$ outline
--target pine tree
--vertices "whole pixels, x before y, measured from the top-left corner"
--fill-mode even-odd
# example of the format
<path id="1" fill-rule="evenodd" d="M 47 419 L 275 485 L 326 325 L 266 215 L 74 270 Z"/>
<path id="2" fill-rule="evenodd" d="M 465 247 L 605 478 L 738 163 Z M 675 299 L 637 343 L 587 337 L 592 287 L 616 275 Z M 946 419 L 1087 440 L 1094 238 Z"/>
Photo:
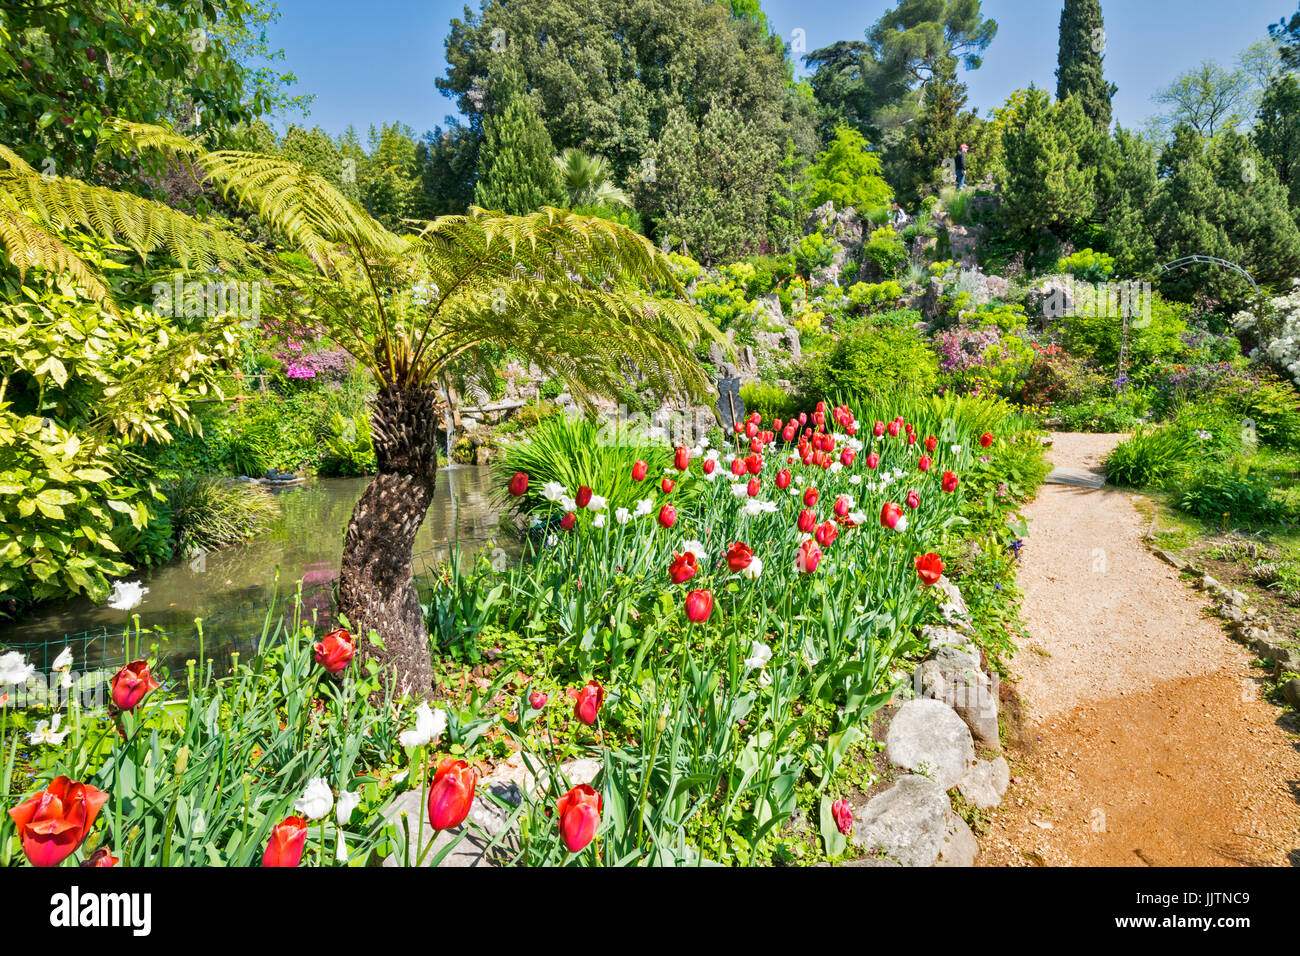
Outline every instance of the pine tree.
<path id="1" fill-rule="evenodd" d="M 925 89 L 924 103 L 919 119 L 909 127 L 909 135 L 900 151 L 905 161 L 897 177 L 901 201 L 909 207 L 917 201 L 921 187 L 933 182 L 942 169 L 948 182 L 953 180 L 951 163 L 960 145 L 974 141 L 979 118 L 972 112 L 963 112 L 967 99 L 967 86 L 958 79 L 956 58 L 947 57 L 938 62 L 932 79 Z"/>
<path id="2" fill-rule="evenodd" d="M 1045 92 L 1031 87 L 1018 111 L 1017 122 L 1003 130 L 1004 168 L 1003 209 L 1010 226 L 1028 234 L 1044 229 L 1061 231 L 1090 216 L 1094 208 L 1093 185 L 1095 170 L 1080 161 L 1080 150 L 1095 150 L 1095 135 L 1076 96 L 1054 105 Z"/>
<path id="3" fill-rule="evenodd" d="M 1255 127 L 1252 134 L 1259 151 L 1273 166 L 1283 186 L 1287 188 L 1293 212 L 1300 222 L 1300 83 L 1294 75 L 1284 74 L 1273 81 L 1265 92 Z"/>
<path id="4" fill-rule="evenodd" d="M 524 89 L 521 75 L 516 67 L 507 67 L 497 79 L 489 93 L 491 104 L 482 124 L 483 139 L 479 154 L 479 176 L 475 191 L 475 203 L 482 207 L 515 215 L 525 215 L 543 206 L 563 206 L 565 195 L 559 172 L 554 163 L 555 150 L 546 128 Z"/>
<path id="5" fill-rule="evenodd" d="M 1112 110 L 1111 100 L 1117 88 L 1104 80 L 1103 55 L 1105 47 L 1105 34 L 1099 0 L 1065 0 L 1060 20 L 1057 80 L 1057 99 L 1063 101 L 1073 94 L 1079 97 L 1085 113 L 1100 129 L 1108 129 L 1111 120 Z"/>

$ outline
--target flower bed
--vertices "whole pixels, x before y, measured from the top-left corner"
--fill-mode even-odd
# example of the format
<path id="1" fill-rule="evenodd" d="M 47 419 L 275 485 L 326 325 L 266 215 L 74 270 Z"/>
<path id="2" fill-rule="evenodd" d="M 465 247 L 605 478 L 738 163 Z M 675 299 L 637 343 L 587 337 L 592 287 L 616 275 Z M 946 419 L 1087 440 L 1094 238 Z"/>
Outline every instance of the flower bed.
<path id="1" fill-rule="evenodd" d="M 179 698 L 151 688 L 140 664 L 118 676 L 108 715 L 66 709 L 72 735 L 56 743 L 27 726 L 42 710 L 17 716 L 31 742 L 14 776 L 17 735 L 8 738 L 2 793 L 20 808 L 0 821 L 2 860 L 42 862 L 32 821 L 76 818 L 65 857 L 87 861 L 100 850 L 131 865 L 361 863 L 381 859 L 436 863 L 470 840 L 505 863 L 555 865 L 813 862 L 843 854 L 853 825 L 843 797 L 870 784 L 871 716 L 905 685 L 923 625 L 940 620 L 937 583 L 975 536 L 1002 562 L 976 561 L 980 573 L 1010 574 L 1008 513 L 1035 485 L 1036 443 L 1021 440 L 1024 422 L 996 403 L 951 399 L 910 404 L 906 415 L 824 406 L 794 421 L 747 422 L 726 448 L 684 447 L 655 455 L 655 471 L 629 447 L 617 491 L 589 485 L 580 461 L 568 485 L 509 474 L 505 484 L 530 526 L 533 545 L 513 568 L 487 562 L 466 577 L 452 569 L 427 594 L 433 641 L 443 678 L 435 708 L 387 703 L 379 677 L 353 658 L 352 639 L 338 632 L 312 644 L 299 626 L 218 681 L 192 672 L 171 682 Z M 84 783 L 98 812 L 82 812 L 72 783 Z"/>

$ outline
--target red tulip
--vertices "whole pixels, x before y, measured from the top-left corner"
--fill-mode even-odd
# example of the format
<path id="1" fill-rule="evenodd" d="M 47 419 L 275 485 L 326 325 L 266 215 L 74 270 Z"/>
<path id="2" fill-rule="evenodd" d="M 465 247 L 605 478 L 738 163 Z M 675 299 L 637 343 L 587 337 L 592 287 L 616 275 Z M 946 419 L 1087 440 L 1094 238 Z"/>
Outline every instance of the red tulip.
<path id="1" fill-rule="evenodd" d="M 670 578 L 677 584 L 681 584 L 693 577 L 697 574 L 699 569 L 696 557 L 691 551 L 684 553 L 676 553 L 669 569 Z"/>
<path id="2" fill-rule="evenodd" d="M 797 429 L 794 423 L 788 423 L 782 432 L 782 438 L 787 442 L 793 441 L 795 437 Z"/>
<path id="3" fill-rule="evenodd" d="M 838 534 L 838 530 L 835 524 L 828 520 L 816 528 L 815 536 L 817 543 L 823 547 L 829 547 L 834 541 Z"/>
<path id="4" fill-rule="evenodd" d="M 547 705 L 549 698 L 547 694 L 540 692 L 532 692 L 529 697 L 529 703 L 531 708 L 535 710 L 542 710 Z"/>
<path id="5" fill-rule="evenodd" d="M 781 431 L 783 424 L 783 419 L 779 418 L 774 418 L 773 423 L 773 431 Z"/>
<path id="6" fill-rule="evenodd" d="M 851 448 L 846 447 L 841 451 L 840 460 L 841 464 L 845 467 L 851 467 L 855 459 L 856 452 Z"/>
<path id="7" fill-rule="evenodd" d="M 792 476 L 788 469 L 781 469 L 776 476 L 776 484 L 779 489 L 784 490 L 790 486 Z"/>
<path id="8" fill-rule="evenodd" d="M 856 436 L 857 428 L 855 423 L 849 422 L 845 427 L 846 432 L 850 437 Z"/>
<path id="9" fill-rule="evenodd" d="M 811 574 L 815 571 L 822 557 L 822 553 L 813 540 L 809 539 L 802 542 L 795 561 L 795 568 L 802 573 Z"/>
<path id="10" fill-rule="evenodd" d="M 936 437 L 930 434 L 925 440 L 924 445 L 927 451 L 932 454 L 936 450 L 938 442 Z"/>
<path id="11" fill-rule="evenodd" d="M 747 438 L 754 438 L 758 430 L 756 424 L 751 421 L 745 425 L 744 432 Z"/>
<path id="12" fill-rule="evenodd" d="M 521 471 L 514 473 L 509 484 L 509 492 L 512 496 L 517 497 L 521 496 L 527 491 L 529 483 L 529 476 L 524 472 Z"/>
<path id="13" fill-rule="evenodd" d="M 436 832 L 458 826 L 467 818 L 474 798 L 478 773 L 465 761 L 448 757 L 441 760 L 429 789 L 427 804 L 428 818 L 431 826 Z"/>
<path id="14" fill-rule="evenodd" d="M 646 478 L 648 471 L 648 464 L 642 460 L 637 460 L 634 464 L 632 470 L 632 477 L 634 481 L 641 482 Z"/>
<path id="15" fill-rule="evenodd" d="M 903 510 L 899 504 L 892 502 L 886 502 L 882 508 L 880 521 L 882 525 L 886 528 L 893 530 L 903 516 Z"/>
<path id="16" fill-rule="evenodd" d="M 848 513 L 850 509 L 850 499 L 846 496 L 842 495 L 837 497 L 834 503 L 833 510 L 837 517 L 844 518 Z"/>
<path id="17" fill-rule="evenodd" d="M 980 436 L 979 441 L 980 445 L 985 448 L 990 447 L 993 442 L 993 437 L 991 433 L 986 432 Z"/>
<path id="18" fill-rule="evenodd" d="M 576 512 L 568 512 L 563 517 L 560 523 L 561 530 L 567 531 L 572 530 L 576 523 Z"/>
<path id="19" fill-rule="evenodd" d="M 691 591 L 686 597 L 685 602 L 686 613 L 689 620 L 697 623 L 705 621 L 710 617 L 713 606 L 713 598 L 711 592 L 705 589 Z"/>
<path id="20" fill-rule="evenodd" d="M 885 424 L 881 421 L 876 421 L 873 426 L 873 435 L 876 437 L 881 437 L 885 431 Z"/>
<path id="21" fill-rule="evenodd" d="M 910 430 L 910 425 L 907 434 L 907 439 L 909 446 L 915 445 L 917 441 L 917 437 L 914 431 Z"/>
<path id="22" fill-rule="evenodd" d="M 665 476 L 665 477 L 661 479 L 661 489 L 664 494 L 671 494 L 675 488 L 675 481 L 672 480 Z"/>
<path id="23" fill-rule="evenodd" d="M 321 641 L 314 644 L 315 657 L 316 663 L 323 667 L 329 674 L 337 674 L 346 669 L 355 654 L 355 644 L 348 630 L 340 627 L 325 635 Z"/>
<path id="24" fill-rule="evenodd" d="M 707 475 L 711 474 L 714 472 L 716 465 L 716 460 L 709 458 L 711 459 L 705 459 L 702 466 L 703 473 Z"/>
<path id="25" fill-rule="evenodd" d="M 943 562 L 936 553 L 931 552 L 923 555 L 919 555 L 914 558 L 915 567 L 924 585 L 928 586 L 936 584 L 941 578 L 944 568 Z"/>
<path id="26" fill-rule="evenodd" d="M 919 494 L 914 490 L 909 490 L 906 497 L 905 502 L 909 508 L 914 510 L 919 507 L 920 501 Z"/>
<path id="27" fill-rule="evenodd" d="M 109 848 L 101 846 L 88 858 L 81 863 L 79 867 L 86 868 L 108 868 L 116 866 L 121 860 L 113 856 Z"/>
<path id="28" fill-rule="evenodd" d="M 920 471 L 924 472 L 928 471 L 932 464 L 932 460 L 929 455 L 922 455 L 918 461 L 918 467 Z"/>
<path id="29" fill-rule="evenodd" d="M 303 855 L 308 828 L 307 820 L 295 815 L 287 818 L 272 829 L 262 861 L 262 867 L 297 867 Z"/>
<path id="30" fill-rule="evenodd" d="M 755 497 L 759 494 L 761 486 L 760 481 L 757 477 L 754 477 L 749 480 L 746 488 L 748 496 Z"/>
<path id="31" fill-rule="evenodd" d="M 954 472 L 950 471 L 944 471 L 942 478 L 942 491 L 950 493 L 955 491 L 958 486 L 959 482 L 958 478 Z"/>
<path id="32" fill-rule="evenodd" d="M 803 495 L 803 501 L 806 507 L 811 508 L 815 506 L 819 497 L 818 492 L 815 487 L 810 486 L 805 491 Z"/>
<path id="33" fill-rule="evenodd" d="M 571 690 L 569 694 L 575 698 L 574 716 L 588 726 L 595 724 L 605 696 L 604 687 L 595 680 L 590 680 L 581 690 Z"/>
<path id="34" fill-rule="evenodd" d="M 816 524 L 816 513 L 809 509 L 804 509 L 799 513 L 797 524 L 799 531 L 806 534 L 811 532 Z"/>
<path id="35" fill-rule="evenodd" d="M 586 508 L 593 495 L 592 489 L 584 485 L 579 487 L 575 498 L 576 508 L 581 509 Z"/>
<path id="36" fill-rule="evenodd" d="M 851 808 L 846 800 L 841 799 L 833 802 L 831 808 L 832 816 L 839 832 L 846 837 L 852 834 L 854 823 L 853 814 Z"/>
<path id="37" fill-rule="evenodd" d="M 757 475 L 761 472 L 762 466 L 762 458 L 756 453 L 748 457 L 745 462 L 748 473 L 752 475 Z"/>
<path id="38" fill-rule="evenodd" d="M 690 460 L 689 451 L 686 447 L 678 446 L 675 452 L 674 464 L 677 470 L 684 471 L 688 470 Z"/>
<path id="39" fill-rule="evenodd" d="M 746 464 L 743 458 L 737 457 L 732 460 L 730 467 L 733 476 L 738 477 L 746 474 Z"/>
<path id="40" fill-rule="evenodd" d="M 666 504 L 661 507 L 658 516 L 658 523 L 665 528 L 672 528 L 676 521 L 676 510 L 672 505 Z"/>
<path id="41" fill-rule="evenodd" d="M 887 425 L 887 431 L 891 437 L 896 437 L 899 433 L 902 425 L 896 420 Z"/>
<path id="42" fill-rule="evenodd" d="M 114 704 L 122 711 L 132 711 L 146 695 L 160 686 L 152 677 L 147 661 L 138 660 L 125 665 L 114 677 L 111 682 L 111 695 Z"/>
<path id="43" fill-rule="evenodd" d="M 868 468 L 874 470 L 878 467 L 880 459 L 878 453 L 872 452 L 867 456 L 866 461 Z"/>
<path id="44" fill-rule="evenodd" d="M 559 799 L 556 809 L 561 838 L 569 852 L 578 853 L 590 843 L 599 827 L 602 804 L 601 798 L 589 784 L 579 784 Z"/>
<path id="45" fill-rule="evenodd" d="M 726 562 L 731 571 L 739 572 L 750 566 L 754 557 L 752 549 L 740 542 L 734 542 L 726 554 Z"/>
<path id="46" fill-rule="evenodd" d="M 806 425 L 808 418 L 807 413 L 801 411 L 798 417 L 800 427 Z"/>
<path id="47" fill-rule="evenodd" d="M 108 799 L 107 794 L 90 785 L 74 782 L 65 776 L 57 776 L 45 789 L 8 811 L 13 820 L 24 854 L 32 865 L 38 867 L 56 866 L 77 850 L 89 832 L 101 808 Z"/>

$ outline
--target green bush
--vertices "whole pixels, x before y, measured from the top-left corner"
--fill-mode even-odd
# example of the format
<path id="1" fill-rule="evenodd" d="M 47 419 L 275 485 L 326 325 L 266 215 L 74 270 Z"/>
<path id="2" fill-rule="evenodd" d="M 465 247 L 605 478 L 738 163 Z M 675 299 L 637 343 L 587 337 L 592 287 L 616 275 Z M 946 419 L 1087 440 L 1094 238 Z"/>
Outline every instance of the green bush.
<path id="1" fill-rule="evenodd" d="M 1192 516 L 1206 520 L 1218 520 L 1237 525 L 1258 525 L 1276 523 L 1285 516 L 1285 506 L 1272 495 L 1272 486 L 1265 476 L 1253 473 L 1244 466 L 1214 465 L 1206 469 L 1194 472 L 1177 498 L 1177 506 Z"/>
<path id="2" fill-rule="evenodd" d="M 796 397 L 789 394 L 778 386 L 764 383 L 745 383 L 740 390 L 740 395 L 747 413 L 758 412 L 764 420 L 769 422 L 776 417 L 786 419 L 796 416 L 801 409 L 801 404 Z"/>
<path id="3" fill-rule="evenodd" d="M 833 260 L 835 252 L 839 249 L 839 245 L 819 232 L 812 232 L 796 242 L 793 254 L 796 267 L 801 274 L 807 276 L 818 270 L 829 266 Z"/>
<path id="4" fill-rule="evenodd" d="M 338 411 L 334 412 L 327 431 L 322 438 L 330 453 L 321 461 L 318 471 L 321 475 L 348 477 L 372 474 L 376 471 L 376 458 L 371 438 L 369 413 L 363 409 L 356 414 L 346 415 Z"/>
<path id="5" fill-rule="evenodd" d="M 903 294 L 902 286 L 896 280 L 888 280 L 882 283 L 872 284 L 860 282 L 854 284 L 848 289 L 847 296 L 850 307 L 861 312 L 873 312 L 885 306 L 892 306 Z"/>
<path id="6" fill-rule="evenodd" d="M 166 500 L 166 510 L 179 553 L 187 554 L 202 550 L 223 548 L 243 542 L 269 529 L 277 513 L 275 501 L 268 492 L 253 486 L 207 475 L 188 475 L 164 483 L 160 489 Z"/>
<path id="7" fill-rule="evenodd" d="M 890 227 L 886 226 L 874 231 L 862 248 L 864 260 L 874 263 L 881 275 L 887 278 L 897 278 L 908 261 L 908 252 L 900 236 Z"/>
<path id="8" fill-rule="evenodd" d="M 1199 447 L 1194 437 L 1184 429 L 1171 427 L 1142 428 L 1113 449 L 1104 462 L 1107 479 L 1114 484 L 1137 488 L 1153 486 L 1169 486 L 1177 481 L 1187 463 L 1197 454 Z"/>
<path id="9" fill-rule="evenodd" d="M 1056 406 L 1051 409 L 1059 430 L 1070 431 L 1107 433 L 1131 431 L 1142 424 L 1150 406 L 1148 397 L 1137 390 L 1120 395 L 1102 396 L 1078 404 Z"/>
<path id="10" fill-rule="evenodd" d="M 821 400 L 837 393 L 926 395 L 934 391 L 939 379 L 938 359 L 926 338 L 913 329 L 877 328 L 861 326 L 840 338 L 830 350 L 808 359 L 794 371 L 795 381 L 807 399 Z"/>
<path id="11" fill-rule="evenodd" d="M 1099 294 L 1087 286 L 1074 286 L 1075 314 L 1057 320 L 1055 327 L 1063 346 L 1073 354 L 1091 360 L 1104 367 L 1113 368 L 1118 362 L 1124 319 L 1109 307 L 1105 292 Z M 1181 304 L 1167 302 L 1154 295 L 1149 322 L 1140 316 L 1131 320 L 1128 344 L 1128 369 L 1136 380 L 1142 380 L 1142 370 L 1159 360 L 1180 357 L 1185 351 L 1183 335 L 1187 332 L 1186 317 L 1191 307 Z"/>
<path id="12" fill-rule="evenodd" d="M 1068 274 L 1081 281 L 1094 284 L 1108 281 L 1114 273 L 1115 259 L 1106 253 L 1096 252 L 1088 248 L 1059 259 L 1056 268 L 1056 272 Z"/>

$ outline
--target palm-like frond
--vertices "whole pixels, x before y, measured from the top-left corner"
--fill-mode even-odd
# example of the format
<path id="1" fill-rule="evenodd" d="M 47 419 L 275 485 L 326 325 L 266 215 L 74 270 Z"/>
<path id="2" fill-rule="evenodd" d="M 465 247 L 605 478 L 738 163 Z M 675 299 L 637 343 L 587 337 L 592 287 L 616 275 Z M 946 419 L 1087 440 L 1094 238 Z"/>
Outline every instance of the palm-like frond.
<path id="1" fill-rule="evenodd" d="M 165 250 L 185 269 L 221 266 L 246 259 L 249 255 L 242 243 L 214 225 L 198 221 L 163 204 L 127 193 L 86 184 L 80 180 L 37 172 L 9 149 L 0 145 L 0 240 L 9 259 L 23 273 L 33 265 L 70 275 L 93 300 L 108 300 L 108 287 L 96 271 L 59 237 L 64 230 L 81 229 L 110 242 L 127 245 L 143 259 L 156 250 Z"/>

